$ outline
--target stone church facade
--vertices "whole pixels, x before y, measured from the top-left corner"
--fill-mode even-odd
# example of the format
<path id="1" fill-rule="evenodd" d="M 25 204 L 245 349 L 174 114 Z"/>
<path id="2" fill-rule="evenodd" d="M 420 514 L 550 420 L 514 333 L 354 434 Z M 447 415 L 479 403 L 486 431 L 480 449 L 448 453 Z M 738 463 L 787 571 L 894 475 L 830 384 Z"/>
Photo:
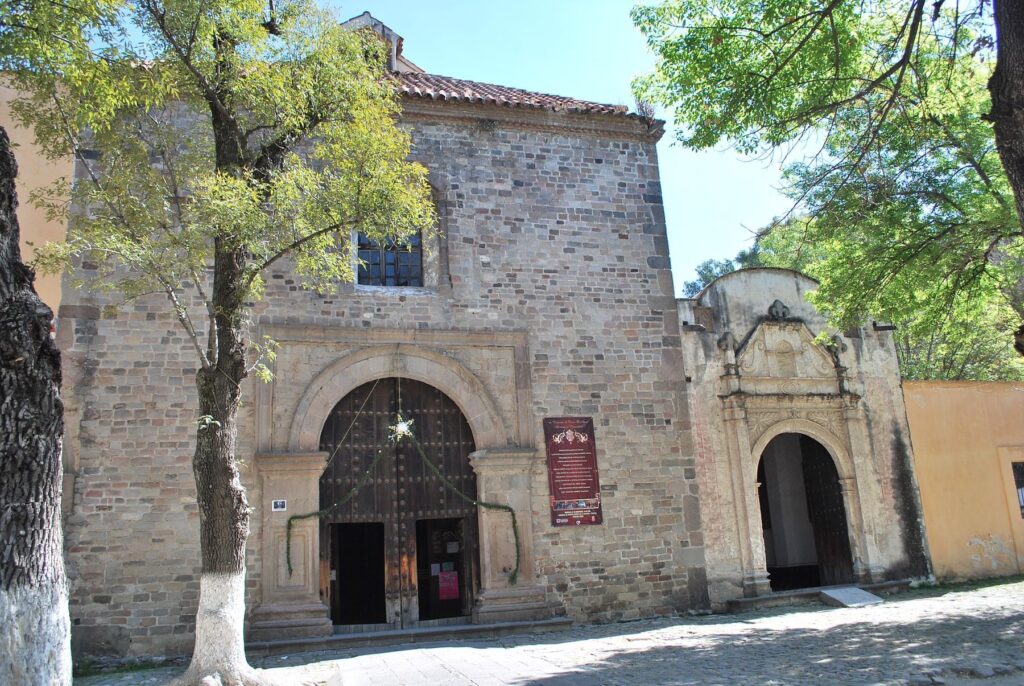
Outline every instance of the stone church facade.
<path id="1" fill-rule="evenodd" d="M 255 640 L 327 635 L 340 626 L 349 631 L 569 617 L 581 621 L 610 621 L 719 607 L 730 598 L 770 591 L 768 571 L 782 568 L 784 541 L 767 558 L 758 505 L 758 458 L 776 436 L 809 436 L 822 446 L 838 473 L 848 549 L 850 582 L 922 573 L 914 551 L 922 545 L 913 474 L 903 469 L 905 420 L 892 344 L 886 333 L 868 330 L 837 341 L 833 354 L 812 341 L 825 324 L 802 298 L 811 282 L 795 275 L 738 276 L 717 281 L 698 300 L 677 305 L 670 268 L 656 150 L 662 127 L 625 109 L 427 74 L 403 57 L 399 37 L 368 15 L 356 18 L 388 38 L 416 158 L 429 170 L 441 225 L 413 261 L 382 246 L 361 245 L 360 282 L 329 296 L 302 289 L 283 265 L 268 276 L 266 298 L 255 307 L 253 334 L 279 343 L 271 383 L 248 380 L 239 428 L 239 452 L 255 513 L 247 550 L 248 633 Z M 195 413 L 193 352 L 162 299 L 142 299 L 115 315 L 106 314 L 107 295 L 65 288 L 56 336 L 66 355 L 66 536 L 76 648 L 83 654 L 144 655 L 188 652 L 198 591 L 198 520 L 191 467 Z M 599 525 L 553 526 L 542 419 L 554 417 L 593 418 L 603 520 Z M 411 418 L 437 471 L 386 440 L 396 410 Z M 806 549 L 812 523 L 785 525 Z M 288 541 L 288 517 L 328 508 L 330 515 L 298 520 Z M 790 309 L 784 316 L 757 320 L 777 298 Z M 507 511 L 476 506 L 483 502 L 507 506 L 517 514 L 518 546 Z M 780 474 L 794 472 L 791 462 L 770 465 Z M 819 562 L 806 554 L 796 562 L 811 568 Z"/>

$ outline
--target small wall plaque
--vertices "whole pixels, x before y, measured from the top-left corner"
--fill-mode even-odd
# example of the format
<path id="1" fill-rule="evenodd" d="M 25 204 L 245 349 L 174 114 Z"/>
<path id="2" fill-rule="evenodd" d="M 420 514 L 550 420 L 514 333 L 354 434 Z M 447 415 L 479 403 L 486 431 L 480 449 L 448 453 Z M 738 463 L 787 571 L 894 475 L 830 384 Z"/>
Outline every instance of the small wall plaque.
<path id="1" fill-rule="evenodd" d="M 287 500 L 280 499 L 282 500 L 272 500 L 272 511 L 277 512 L 282 512 L 287 510 Z"/>

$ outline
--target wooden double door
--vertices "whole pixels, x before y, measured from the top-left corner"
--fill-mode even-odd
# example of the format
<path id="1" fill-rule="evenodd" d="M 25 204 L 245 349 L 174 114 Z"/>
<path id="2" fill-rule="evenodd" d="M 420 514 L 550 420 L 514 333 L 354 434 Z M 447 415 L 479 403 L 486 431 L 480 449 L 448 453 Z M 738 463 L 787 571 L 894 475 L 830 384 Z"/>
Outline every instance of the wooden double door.
<path id="1" fill-rule="evenodd" d="M 335 406 L 321 434 L 320 449 L 329 453 L 328 464 L 320 479 L 320 508 L 328 513 L 321 519 L 321 594 L 335 625 L 370 629 L 375 627 L 400 628 L 469 615 L 478 585 L 478 550 L 475 476 L 467 459 L 476 447 L 468 424 L 456 404 L 440 391 L 422 382 L 388 377 L 358 387 Z M 391 440 L 398 415 L 410 423 L 415 439 Z"/>

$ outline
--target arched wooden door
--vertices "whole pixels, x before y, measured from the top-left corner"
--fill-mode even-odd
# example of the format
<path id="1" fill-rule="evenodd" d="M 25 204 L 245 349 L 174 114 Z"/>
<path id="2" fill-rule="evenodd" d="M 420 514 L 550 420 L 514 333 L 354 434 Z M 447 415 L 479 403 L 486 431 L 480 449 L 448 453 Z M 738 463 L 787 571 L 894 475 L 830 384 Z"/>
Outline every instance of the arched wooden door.
<path id="1" fill-rule="evenodd" d="M 758 466 L 757 477 L 767 569 L 773 591 L 851 583 L 854 579 L 848 523 L 837 470 L 831 456 L 821 444 L 806 435 L 787 433 L 775 437 L 765 448 Z"/>
<path id="2" fill-rule="evenodd" d="M 476 497 L 475 476 L 467 459 L 476 447 L 467 421 L 453 401 L 430 385 L 406 379 L 388 378 L 361 385 L 340 401 L 331 413 L 321 433 L 320 449 L 329 453 L 328 463 L 320 480 L 320 507 L 328 511 L 321 521 L 321 591 L 335 624 L 359 629 L 381 624 L 397 628 L 469 615 L 478 582 L 477 507 L 455 493 L 424 461 L 414 443 L 405 438 L 396 445 L 389 437 L 399 412 L 412 423 L 412 430 L 427 458 L 451 484 L 471 499 Z M 357 493 L 339 506 L 334 506 L 345 498 L 365 479 Z"/>
<path id="3" fill-rule="evenodd" d="M 837 470 L 831 456 L 821 444 L 807 436 L 801 435 L 802 470 L 808 511 L 813 527 L 821 584 L 826 586 L 853 583 L 853 565 L 847 517 Z"/>

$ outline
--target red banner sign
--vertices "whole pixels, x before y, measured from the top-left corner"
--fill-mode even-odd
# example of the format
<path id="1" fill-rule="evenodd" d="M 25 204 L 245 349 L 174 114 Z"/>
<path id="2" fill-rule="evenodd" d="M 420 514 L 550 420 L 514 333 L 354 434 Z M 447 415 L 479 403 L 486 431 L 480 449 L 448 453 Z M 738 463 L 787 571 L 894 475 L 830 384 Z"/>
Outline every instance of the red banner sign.
<path id="1" fill-rule="evenodd" d="M 567 526 L 601 524 L 603 520 L 602 515 L 593 419 L 588 417 L 561 417 L 543 419 L 549 479 L 552 526 Z"/>

